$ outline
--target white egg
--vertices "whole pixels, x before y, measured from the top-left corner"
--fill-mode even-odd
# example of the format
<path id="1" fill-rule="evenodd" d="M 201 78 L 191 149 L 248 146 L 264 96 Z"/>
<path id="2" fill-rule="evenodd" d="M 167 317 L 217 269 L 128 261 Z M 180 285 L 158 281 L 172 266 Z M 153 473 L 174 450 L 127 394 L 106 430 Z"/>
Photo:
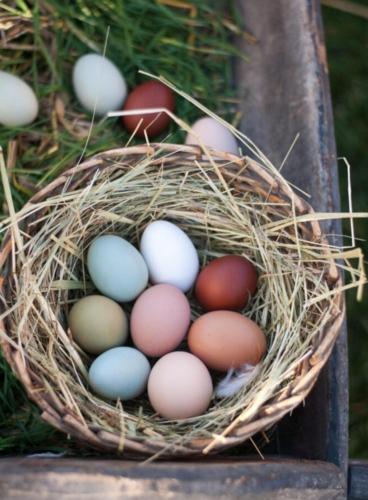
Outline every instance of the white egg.
<path id="1" fill-rule="evenodd" d="M 140 249 L 149 270 L 150 280 L 153 284 L 165 283 L 175 286 L 184 292 L 188 291 L 193 285 L 199 270 L 199 261 L 197 252 L 192 242 L 186 234 L 176 225 L 167 221 L 159 220 L 151 223 L 147 226 L 143 233 L 140 244 Z"/>
<path id="2" fill-rule="evenodd" d="M 210 117 L 203 117 L 196 121 L 191 128 L 191 132 L 187 134 L 185 144 L 190 145 L 200 145 L 200 141 L 206 146 L 210 147 L 217 150 L 239 155 L 239 152 L 236 140 L 232 133 L 224 126 L 216 120 Z"/>
<path id="3" fill-rule="evenodd" d="M 84 108 L 91 112 L 95 110 L 97 115 L 103 115 L 110 111 L 121 109 L 127 94 L 127 88 L 125 80 L 118 68 L 107 58 L 97 54 L 88 54 L 79 58 L 74 67 L 73 74 L 73 84 L 75 93 L 78 99 Z"/>
<path id="4" fill-rule="evenodd" d="M 33 90 L 28 84 L 21 79 L 9 73 L 0 70 L 0 124 L 7 126 L 23 126 L 29 124 L 34 121 L 38 113 L 38 102 Z"/>

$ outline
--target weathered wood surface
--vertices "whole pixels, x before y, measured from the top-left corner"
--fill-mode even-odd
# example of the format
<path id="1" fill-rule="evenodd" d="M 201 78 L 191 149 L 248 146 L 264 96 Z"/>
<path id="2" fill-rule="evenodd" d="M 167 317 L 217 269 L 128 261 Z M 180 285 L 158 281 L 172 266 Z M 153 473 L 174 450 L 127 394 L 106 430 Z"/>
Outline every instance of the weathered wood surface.
<path id="1" fill-rule="evenodd" d="M 333 212 L 339 209 L 338 178 L 327 65 L 319 1 L 315 0 L 238 1 L 247 30 L 254 34 L 258 42 L 251 46 L 244 42 L 241 48 L 249 55 L 249 62 L 238 61 L 236 76 L 236 83 L 243 94 L 241 109 L 243 115 L 241 128 L 277 166 L 281 165 L 296 135 L 301 134 L 283 168 L 282 172 L 290 181 L 311 195 L 310 202 L 316 211 Z M 347 472 L 348 445 L 348 384 L 346 331 L 344 327 L 327 368 L 322 373 L 317 384 L 303 407 L 299 407 L 290 418 L 285 418 L 278 427 L 277 452 L 305 458 L 332 461 Z M 340 224 L 333 221 L 323 225 L 327 234 L 341 234 Z"/>
<path id="2" fill-rule="evenodd" d="M 24 458 L 5 458 L 0 460 L 0 499 L 5 500 L 52 500 L 80 500 L 85 497 L 91 500 L 111 500 L 127 498 L 136 498 L 140 500 L 151 500 L 171 498 L 177 500 L 183 499 L 202 500 L 210 499 L 277 500 L 339 500 L 345 498 L 343 474 L 337 467 L 330 463 L 284 460 L 286 461 L 246 462 L 232 461 L 222 462 L 157 463 L 142 465 L 137 463 L 114 460 Z"/>
<path id="3" fill-rule="evenodd" d="M 368 460 L 351 460 L 349 463 L 349 494 L 348 496 L 349 500 L 368 500 Z"/>

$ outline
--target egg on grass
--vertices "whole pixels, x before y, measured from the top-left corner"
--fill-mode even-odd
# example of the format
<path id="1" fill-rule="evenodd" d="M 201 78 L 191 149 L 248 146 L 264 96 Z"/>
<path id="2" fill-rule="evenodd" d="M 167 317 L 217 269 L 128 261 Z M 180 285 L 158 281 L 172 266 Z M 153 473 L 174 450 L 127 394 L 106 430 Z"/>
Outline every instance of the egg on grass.
<path id="1" fill-rule="evenodd" d="M 151 108 L 163 108 L 173 112 L 175 107 L 175 101 L 173 91 L 163 83 L 155 80 L 151 80 L 143 83 L 134 88 L 127 97 L 123 110 L 128 111 L 138 110 L 142 109 L 147 110 Z M 131 133 L 135 133 L 138 137 L 145 138 L 145 133 L 150 137 L 155 137 L 164 131 L 169 125 L 171 118 L 165 111 L 145 114 L 147 113 L 138 113 L 122 116 L 122 120 L 124 127 Z"/>
<path id="2" fill-rule="evenodd" d="M 104 115 L 109 112 L 121 109 L 127 94 L 127 86 L 124 78 L 119 69 L 106 57 L 95 53 L 91 53 L 82 56 L 76 62 L 74 66 L 72 79 L 75 93 L 80 103 L 87 111 L 91 112 L 95 111 L 97 115 Z"/>
<path id="3" fill-rule="evenodd" d="M 0 124 L 9 127 L 25 126 L 33 122 L 37 118 L 39 107 L 38 101 L 34 92 L 30 86 L 25 81 L 10 73 L 4 71 L 0 71 Z"/>
<path id="4" fill-rule="evenodd" d="M 223 124 L 211 117 L 206 116 L 199 119 L 192 125 L 191 130 L 187 135 L 185 140 L 185 144 L 190 145 L 201 145 L 201 141 L 206 146 L 221 151 L 231 153 L 235 155 L 239 155 L 239 151 L 237 142 L 234 136 Z"/>

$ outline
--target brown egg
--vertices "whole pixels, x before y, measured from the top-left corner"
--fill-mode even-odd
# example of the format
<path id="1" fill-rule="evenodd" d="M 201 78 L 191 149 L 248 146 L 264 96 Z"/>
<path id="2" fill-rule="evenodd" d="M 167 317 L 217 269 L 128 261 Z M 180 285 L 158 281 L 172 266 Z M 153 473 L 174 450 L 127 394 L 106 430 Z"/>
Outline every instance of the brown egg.
<path id="1" fill-rule="evenodd" d="M 197 319 L 190 328 L 188 338 L 188 343 L 190 351 L 201 360 L 210 368 L 221 371 L 226 371 L 231 368 L 238 368 L 244 364 L 257 365 L 266 350 L 266 339 L 264 334 L 257 324 L 239 313 L 231 311 L 214 311 L 205 314 Z"/>
<path id="2" fill-rule="evenodd" d="M 242 256 L 230 255 L 212 260 L 200 273 L 197 279 L 195 287 L 195 293 L 198 301 L 205 310 L 240 310 L 246 305 L 249 299 L 255 292 L 257 285 L 257 273 L 253 264 L 248 260 Z"/>
<path id="3" fill-rule="evenodd" d="M 128 96 L 125 102 L 124 111 L 136 109 L 159 108 L 166 108 L 173 112 L 175 105 L 174 94 L 170 88 L 158 81 L 148 81 L 137 86 Z M 170 117 L 164 112 L 159 113 L 145 114 L 140 114 L 129 116 L 123 116 L 122 120 L 125 127 L 129 132 L 133 133 L 141 120 L 143 121 L 136 132 L 137 136 L 144 138 L 144 131 L 146 130 L 148 136 L 153 137 L 159 135 L 168 125 L 170 121 Z"/>

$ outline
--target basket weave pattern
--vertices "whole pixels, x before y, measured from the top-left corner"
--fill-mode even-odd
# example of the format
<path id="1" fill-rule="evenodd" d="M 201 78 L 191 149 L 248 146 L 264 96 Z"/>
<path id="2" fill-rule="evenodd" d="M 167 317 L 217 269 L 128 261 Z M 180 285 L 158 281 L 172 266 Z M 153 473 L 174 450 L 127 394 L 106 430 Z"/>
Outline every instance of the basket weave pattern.
<path id="1" fill-rule="evenodd" d="M 308 214 L 313 214 L 313 209 L 291 189 L 288 183 L 248 157 L 241 158 L 216 151 L 215 164 L 196 147 L 161 144 L 129 147 L 103 152 L 67 171 L 34 196 L 22 211 L 21 231 L 22 249 L 13 229 L 8 231 L 2 245 L 0 260 L 2 270 L 1 293 L 4 316 L 1 327 L 5 334 L 2 338 L 2 347 L 6 358 L 30 397 L 41 409 L 43 418 L 53 426 L 102 451 L 123 451 L 128 456 L 188 456 L 210 451 L 217 452 L 246 440 L 258 432 L 268 429 L 305 399 L 331 352 L 343 319 L 344 305 L 342 292 L 333 293 L 333 298 L 310 306 L 303 332 L 309 322 L 320 326 L 316 335 L 305 340 L 301 332 L 299 351 L 306 354 L 290 360 L 290 365 L 276 380 L 272 368 L 279 347 L 270 347 L 270 352 L 255 383 L 254 394 L 243 402 L 243 393 L 230 401 L 216 401 L 209 411 L 211 418 L 205 421 L 199 417 L 188 423 L 160 423 L 143 402 L 139 411 L 136 403 L 123 405 L 105 402 L 90 393 L 84 377 L 90 359 L 74 345 L 66 327 L 65 317 L 70 304 L 89 290 L 88 278 L 83 274 L 83 256 L 91 239 L 102 232 L 114 231 L 137 244 L 142 227 L 152 218 L 166 217 L 180 224 L 193 240 L 203 259 L 199 245 L 206 244 L 209 256 L 242 252 L 242 241 L 232 236 L 230 241 L 226 240 L 226 212 L 221 203 L 221 197 L 228 196 L 230 210 L 234 212 L 231 225 L 243 216 L 242 205 L 257 202 L 265 204 L 265 219 L 256 218 L 252 223 L 270 227 L 280 225 L 279 235 L 275 231 L 270 237 L 283 243 L 285 262 L 292 262 L 290 269 L 297 269 L 297 247 L 288 241 L 288 237 L 309 243 L 315 255 L 319 254 L 307 272 L 321 276 L 321 289 L 333 291 L 341 286 L 341 278 L 334 262 L 328 258 L 329 247 L 316 220 L 308 220 Z M 145 197 L 145 186 L 153 185 L 159 175 L 163 182 L 156 198 L 145 200 L 141 220 L 135 209 L 114 212 L 114 204 L 119 204 L 119 198 L 93 203 L 87 187 L 119 182 L 125 175 L 128 197 L 130 178 L 138 167 L 141 171 L 141 196 Z M 81 254 L 76 256 L 73 241 L 68 242 L 61 228 L 64 219 L 59 217 L 53 233 L 42 234 L 45 220 L 51 225 L 53 215 L 65 210 L 65 203 L 51 203 L 55 199 L 79 191 L 89 200 L 82 212 L 81 235 Z M 272 274 L 269 269 L 260 279 L 257 303 L 252 310 L 268 335 L 269 345 L 282 345 L 282 332 L 271 333 L 266 329 L 271 320 L 262 305 L 262 292 Z M 56 264 L 42 277 L 40 262 L 61 248 L 71 256 L 67 262 L 70 274 L 66 276 L 63 265 Z M 192 176 L 202 180 L 211 192 L 218 190 L 218 205 L 204 205 L 197 200 Z M 165 172 L 184 172 L 177 179 L 177 201 L 170 207 L 165 204 L 165 196 L 172 198 L 173 178 L 165 185 Z M 39 276 L 33 277 L 32 247 L 27 246 L 27 238 L 39 244 L 37 268 Z M 27 288 L 32 281 L 38 284 L 38 291 L 26 308 Z M 44 336 L 43 321 L 55 322 L 52 341 Z M 60 284 L 75 275 L 85 285 L 66 288 Z M 199 228 L 207 216 L 209 230 L 205 244 Z M 282 227 L 282 222 L 295 214 L 295 224 Z M 15 313 L 20 303 L 22 307 L 24 322 Z M 74 224 L 72 213 L 65 216 L 65 224 Z M 181 189 L 188 184 L 192 194 L 182 194 Z M 295 300 L 290 289 L 290 312 Z M 150 420 L 157 420 L 156 427 L 149 427 Z M 200 310 L 193 304 L 194 318 Z M 93 224 L 88 222 L 88 210 L 93 218 Z M 245 248 L 252 256 L 258 250 Z M 36 362 L 34 355 L 36 348 L 40 354 Z M 79 394 L 75 399 L 71 393 L 77 389 Z M 215 220 L 219 220 L 219 228 L 215 229 Z M 246 216 L 253 216 L 251 207 Z"/>

